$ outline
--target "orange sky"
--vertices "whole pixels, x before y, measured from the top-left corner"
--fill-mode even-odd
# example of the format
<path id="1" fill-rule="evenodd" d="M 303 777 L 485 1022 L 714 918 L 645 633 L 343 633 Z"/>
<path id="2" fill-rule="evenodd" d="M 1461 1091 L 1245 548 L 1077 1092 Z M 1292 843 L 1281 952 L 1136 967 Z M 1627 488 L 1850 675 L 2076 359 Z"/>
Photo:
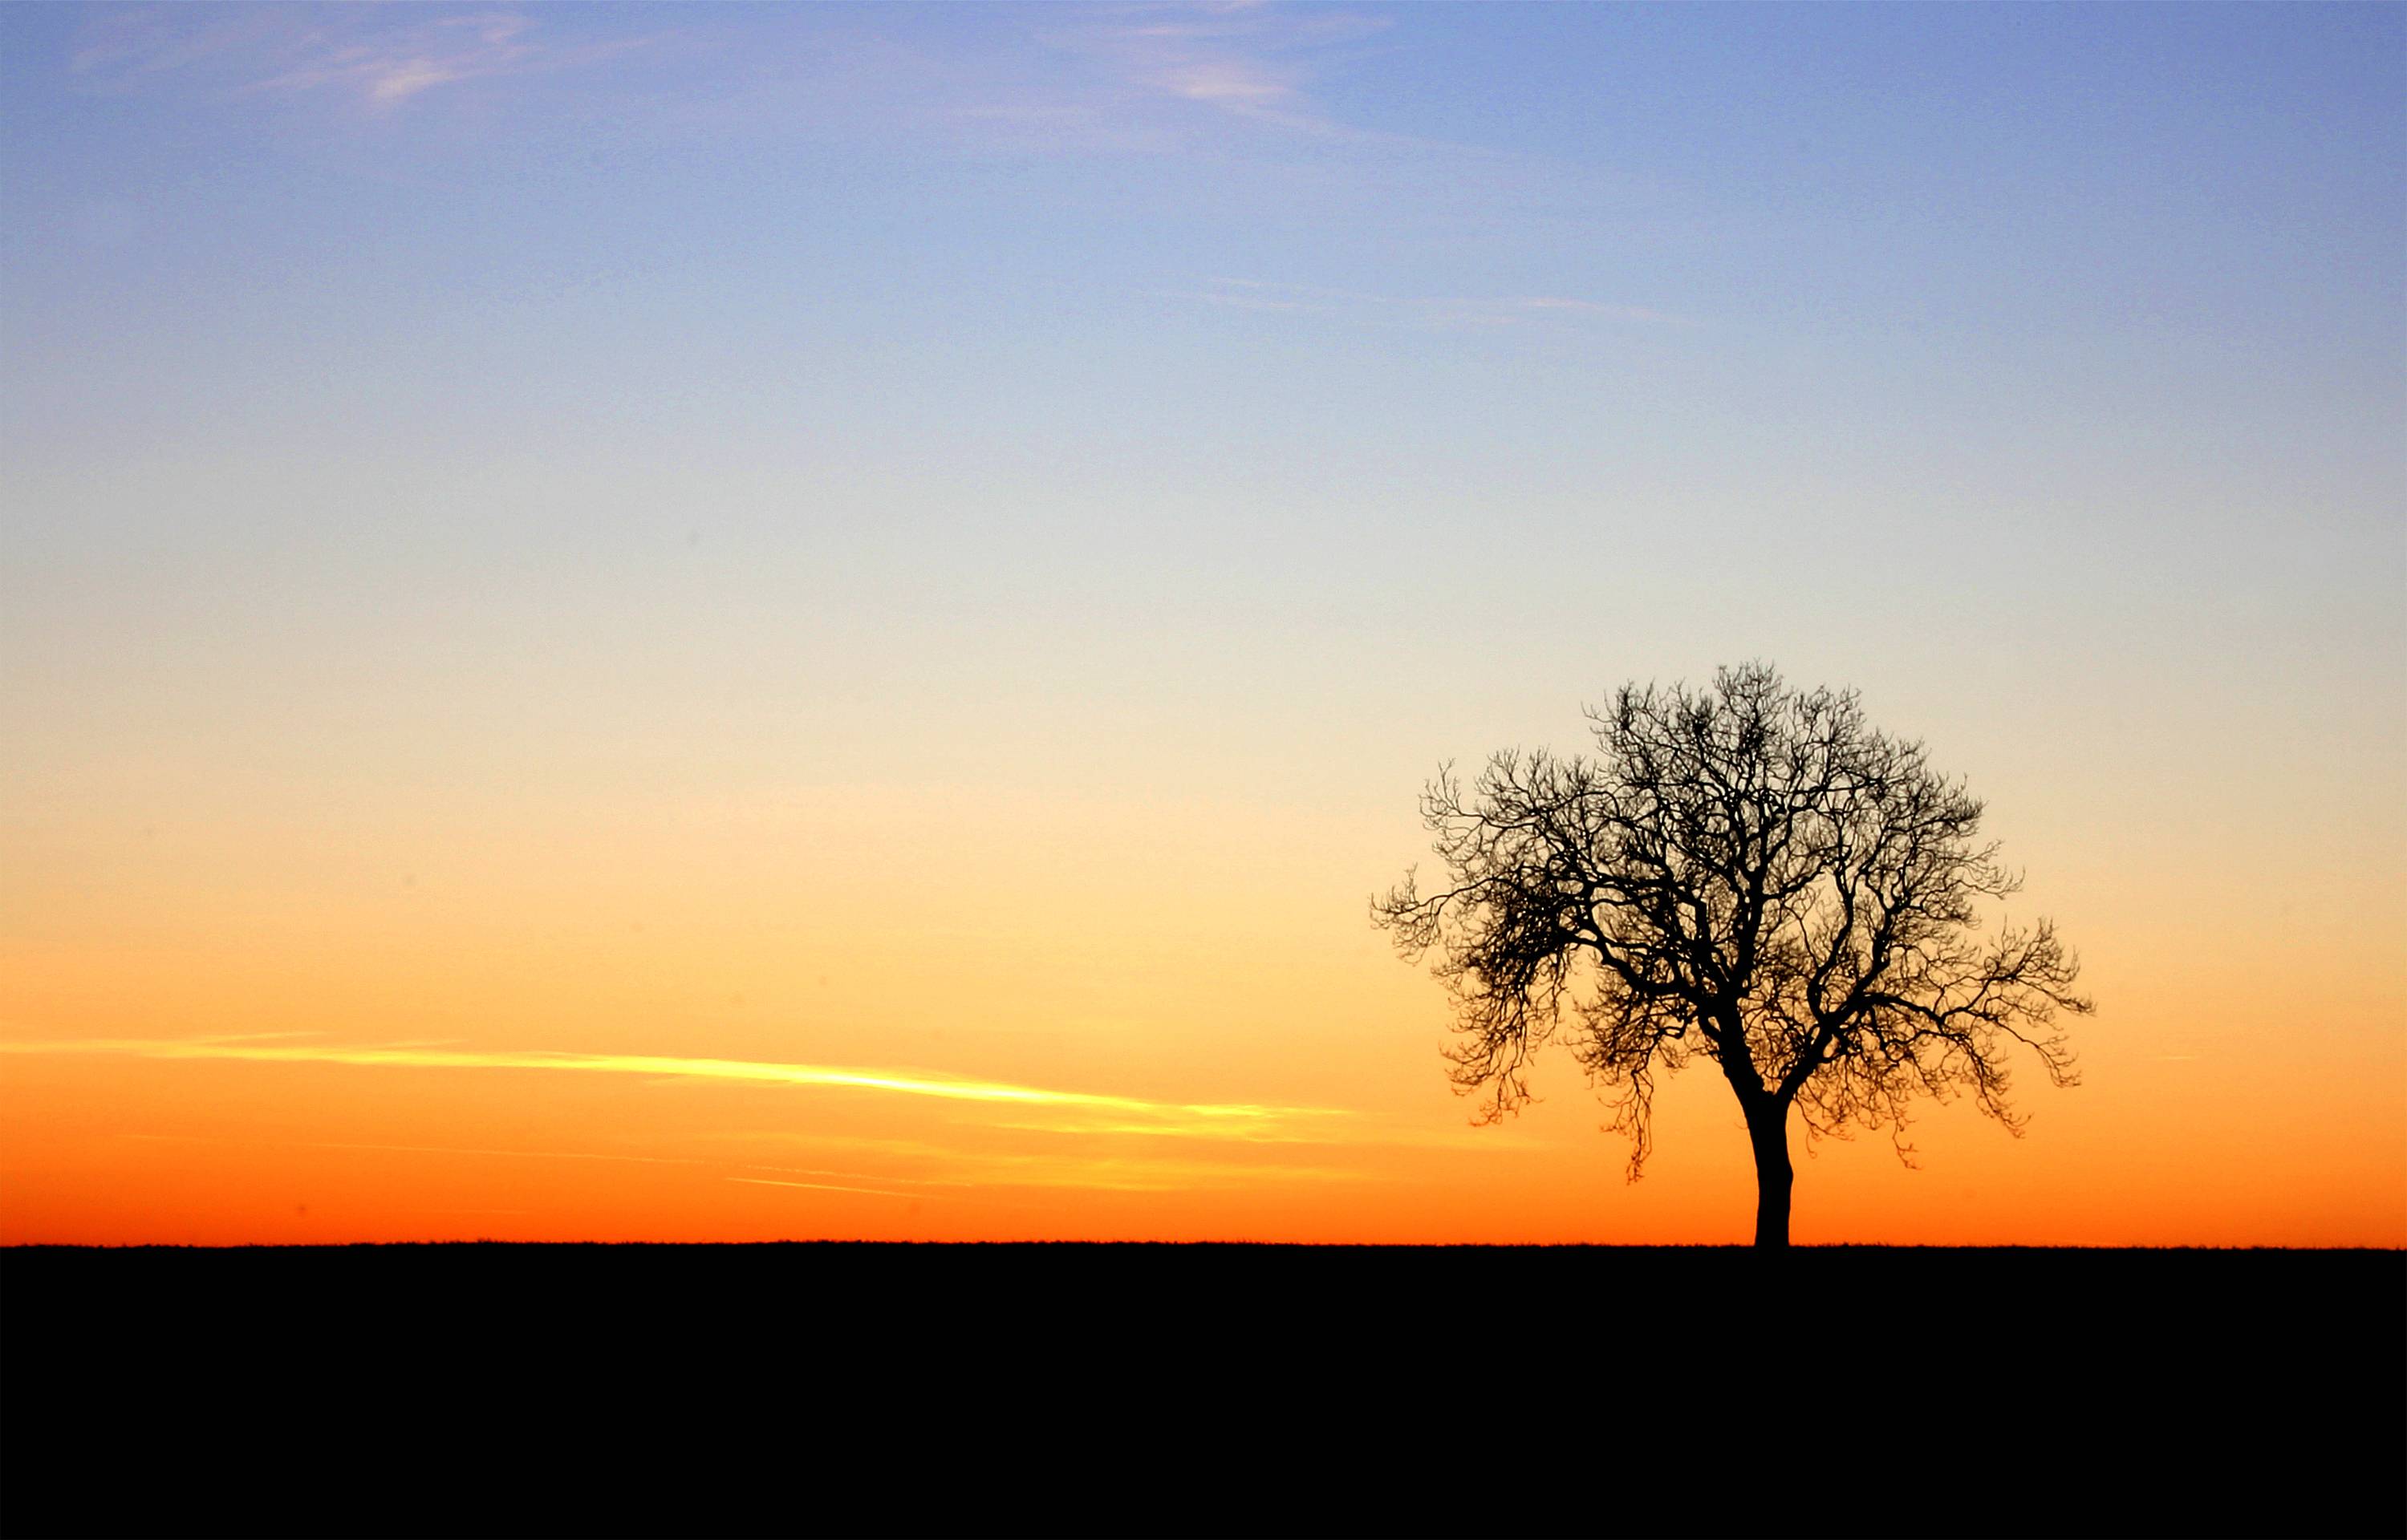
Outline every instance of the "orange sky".
<path id="1" fill-rule="evenodd" d="M 764 797 L 748 811 L 629 800 L 574 818 L 512 817 L 432 840 L 297 809 L 220 830 L 166 825 L 82 831 L 80 868 L 19 869 L 50 901 L 20 909 L 0 1064 L 0 1236 L 11 1242 L 1033 1237 L 1426 1241 L 1734 1241 L 1747 1235 L 1754 1194 L 1738 1114 L 1710 1067 L 1676 1076 L 1662 1096 L 1657 1157 L 1638 1185 L 1568 1062 L 1542 1061 L 1540 1106 L 1501 1127 L 1473 1127 L 1442 1076 L 1443 995 L 1366 924 L 1366 880 L 1411 855 L 1410 812 L 1347 817 L 1233 803 L 1167 805 L 825 786 Z M 2072 1023 L 2087 1083 L 2060 1094 L 2026 1076 L 2030 1133 L 2016 1141 L 1958 1105 L 1931 1109 L 1914 1131 L 1921 1170 L 1905 1170 L 1880 1137 L 1821 1145 L 1799 1165 L 1799 1241 L 2355 1245 L 2407 1241 L 2396 982 L 2301 936 L 2284 950 L 2214 958 L 2160 951 L 2143 928 L 2113 925 L 2100 897 L 2050 883 L 2045 896 L 2085 947 L 2100 1015 Z"/>

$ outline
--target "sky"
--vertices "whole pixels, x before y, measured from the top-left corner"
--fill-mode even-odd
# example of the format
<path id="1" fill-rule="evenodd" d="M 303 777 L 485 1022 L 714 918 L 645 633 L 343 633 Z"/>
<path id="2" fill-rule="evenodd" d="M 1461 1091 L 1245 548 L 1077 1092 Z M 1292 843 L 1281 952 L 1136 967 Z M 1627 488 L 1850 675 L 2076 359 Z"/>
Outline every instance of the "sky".
<path id="1" fill-rule="evenodd" d="M 1369 924 L 1368 902 L 1427 854 L 1416 798 L 1440 763 L 1584 741 L 1583 703 L 1753 658 L 1837 686 L 1973 787 L 2025 885 L 2012 917 L 2053 916 L 2085 960 L 2075 1090 L 2022 1066 L 2020 1139 L 1958 1102 L 1924 1106 L 1909 1169 L 1882 1137 L 1797 1145 L 1800 1242 L 2401 1246 L 2407 1231 L 2407 7 L 1329 6 L 0 7 L 0 1243 L 859 1237 L 1706 1243 L 1745 1239 L 1756 1194 L 1738 1108 L 1707 1066 L 1667 1083 L 1644 1180 L 1568 1058 L 1541 1059 L 1528 1112 L 1489 1128 L 1446 1085 L 1446 996 Z"/>

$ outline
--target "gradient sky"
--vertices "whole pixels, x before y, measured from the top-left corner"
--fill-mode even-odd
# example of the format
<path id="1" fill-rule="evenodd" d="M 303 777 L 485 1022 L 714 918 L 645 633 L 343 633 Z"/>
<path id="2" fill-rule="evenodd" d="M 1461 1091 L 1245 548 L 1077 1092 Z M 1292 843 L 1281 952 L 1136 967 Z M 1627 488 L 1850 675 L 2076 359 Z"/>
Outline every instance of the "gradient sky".
<path id="1" fill-rule="evenodd" d="M 1539 1107 L 1484 1130 L 1445 1083 L 1446 998 L 1367 923 L 1367 901 L 1426 850 L 1414 799 L 1439 760 L 1581 740 L 1584 700 L 1760 657 L 1801 684 L 1840 683 L 1989 800 L 1988 827 L 2086 959 L 2081 1088 L 2024 1075 L 2020 1141 L 1955 1104 L 1925 1112 L 1912 1172 L 1875 1137 L 1800 1162 L 1799 1240 L 2402 1245 L 2407 1220 L 2407 7 L 0 7 L 0 1241 L 919 1236 L 1730 1242 L 1750 1232 L 1753 1181 L 1735 1103 L 1707 1068 L 1671 1082 L 1643 1182 L 1566 1059 L 1541 1061 Z"/>

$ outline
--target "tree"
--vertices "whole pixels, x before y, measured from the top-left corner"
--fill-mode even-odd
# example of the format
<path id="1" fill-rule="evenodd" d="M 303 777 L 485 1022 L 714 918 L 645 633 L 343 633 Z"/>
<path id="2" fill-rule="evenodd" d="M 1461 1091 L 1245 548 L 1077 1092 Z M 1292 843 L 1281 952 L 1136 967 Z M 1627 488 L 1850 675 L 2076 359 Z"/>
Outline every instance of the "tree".
<path id="1" fill-rule="evenodd" d="M 1657 1078 L 1700 1053 L 1718 1066 L 1745 1116 L 1759 1181 L 1756 1246 L 1787 1246 L 1793 1177 L 1786 1133 L 1792 1109 L 1812 1137 L 1887 1127 L 1902 1159 L 1908 1102 L 1968 1092 L 1980 1110 L 2018 1135 L 2004 1059 L 2015 1043 L 2031 1051 L 2053 1084 L 2075 1084 L 2072 1054 L 2049 1024 L 2058 1010 L 2087 1014 L 2092 1003 L 2072 992 L 2079 963 L 2046 919 L 1985 936 L 1984 909 L 2021 885 L 1977 834 L 1984 805 L 1927 766 L 1924 748 L 1869 728 L 1854 691 L 1792 690 L 1769 665 L 1719 670 L 1710 689 L 1624 685 L 1607 710 L 1589 709 L 1597 758 L 1506 750 L 1491 756 L 1468 793 L 1447 767 L 1425 790 L 1422 812 L 1449 874 L 1444 889 L 1423 895 L 1413 872 L 1373 909 L 1409 960 L 1431 953 L 1454 998 L 1460 1041 L 1447 1051 L 1460 1091 L 1488 1091 L 1490 1121 L 1527 1102 L 1526 1065 L 1548 1039 L 1563 1040 L 1614 1109 L 1613 1128 L 1631 1137 L 1633 1181 L 1651 1150 L 1650 1112 Z"/>

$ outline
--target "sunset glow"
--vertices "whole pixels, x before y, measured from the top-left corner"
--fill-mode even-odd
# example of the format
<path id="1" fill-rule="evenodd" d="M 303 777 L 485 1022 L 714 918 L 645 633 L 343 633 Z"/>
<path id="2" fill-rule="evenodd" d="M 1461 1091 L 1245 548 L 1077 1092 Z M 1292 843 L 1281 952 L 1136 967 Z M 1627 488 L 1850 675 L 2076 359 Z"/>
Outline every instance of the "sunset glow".
<path id="1" fill-rule="evenodd" d="M 1799 1242 L 2400 1247 L 2407 1227 L 2407 7 L 285 7 L 0 9 L 0 1243 L 862 1238 L 1724 1243 L 1744 1240 L 1755 1196 L 1745 1128 L 1710 1064 L 1666 1080 L 1644 1180 L 1569 1058 L 1539 1059 L 1534 1107 L 1489 1127 L 1446 1083 L 1446 995 L 1370 923 L 1369 902 L 1429 853 L 1415 799 L 1431 774 L 1511 745 L 1588 749 L 1583 703 L 1755 657 L 1836 686 L 1969 786 L 2024 885 L 1991 923 L 2053 917 L 2082 957 L 2077 1088 L 2022 1065 L 2019 1139 L 1957 1102 L 1925 1104 L 1903 1139 L 1793 1140 Z"/>

